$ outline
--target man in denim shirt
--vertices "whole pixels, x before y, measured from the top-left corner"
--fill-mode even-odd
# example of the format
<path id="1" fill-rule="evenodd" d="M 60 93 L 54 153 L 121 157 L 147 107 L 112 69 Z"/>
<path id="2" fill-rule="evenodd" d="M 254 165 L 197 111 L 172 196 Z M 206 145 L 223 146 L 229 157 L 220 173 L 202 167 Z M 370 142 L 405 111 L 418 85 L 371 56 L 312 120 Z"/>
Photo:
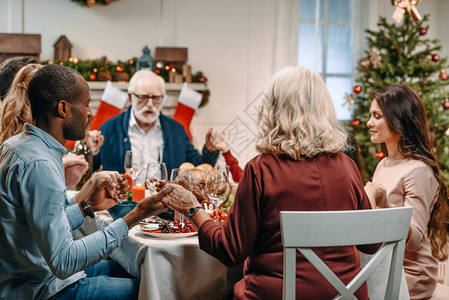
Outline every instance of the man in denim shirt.
<path id="1" fill-rule="evenodd" d="M 137 207 L 122 219 L 117 220 L 101 230 L 78 240 L 73 240 L 71 232 L 82 224 L 86 215 L 94 217 L 93 212 L 109 208 L 125 197 L 128 189 L 125 178 L 116 172 L 98 172 L 89 180 L 77 195 L 75 204 L 70 205 L 67 198 L 64 177 L 64 170 L 61 159 L 66 150 L 63 146 L 67 139 L 78 140 L 83 138 L 91 118 L 89 87 L 80 74 L 72 69 L 57 65 L 49 65 L 39 70 L 30 81 L 28 90 L 35 126 L 26 123 L 24 132 L 7 140 L 0 148 L 0 246 L 0 299 L 137 299 L 139 284 L 137 279 L 120 277 L 131 277 L 112 260 L 102 260 L 119 246 L 128 233 L 129 228 L 135 226 L 140 220 L 166 209 L 159 200 L 164 196 L 164 192 L 142 200 Z"/>

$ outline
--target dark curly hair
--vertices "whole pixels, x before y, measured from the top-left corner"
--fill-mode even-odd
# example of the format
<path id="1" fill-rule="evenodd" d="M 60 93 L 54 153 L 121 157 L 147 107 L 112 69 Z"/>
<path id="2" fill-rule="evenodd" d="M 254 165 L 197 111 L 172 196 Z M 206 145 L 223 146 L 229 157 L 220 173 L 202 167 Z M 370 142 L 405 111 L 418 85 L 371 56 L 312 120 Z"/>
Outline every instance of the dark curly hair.
<path id="1" fill-rule="evenodd" d="M 438 183 L 439 187 L 437 200 L 433 208 L 428 225 L 428 235 L 432 249 L 432 255 L 442 261 L 448 257 L 447 248 L 448 237 L 447 226 L 449 219 L 449 212 L 447 188 L 443 178 L 440 173 L 439 165 L 435 154 L 433 150 L 434 143 L 432 135 L 428 126 L 428 120 L 424 105 L 421 99 L 417 93 L 409 87 L 404 85 L 391 85 L 383 88 L 372 94 L 372 98 L 377 102 L 385 116 L 386 121 L 391 131 L 399 135 L 398 150 L 404 157 L 419 160 L 423 162 L 431 168 Z"/>

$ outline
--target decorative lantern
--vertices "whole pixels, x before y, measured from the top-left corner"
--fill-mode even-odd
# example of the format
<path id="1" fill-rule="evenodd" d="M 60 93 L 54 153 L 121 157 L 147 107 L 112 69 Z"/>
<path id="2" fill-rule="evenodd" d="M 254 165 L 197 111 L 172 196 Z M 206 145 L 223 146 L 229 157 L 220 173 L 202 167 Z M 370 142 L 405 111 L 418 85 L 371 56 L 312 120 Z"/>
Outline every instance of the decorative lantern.
<path id="1" fill-rule="evenodd" d="M 143 55 L 139 58 L 137 60 L 136 69 L 138 70 L 147 69 L 153 71 L 153 59 L 150 54 L 150 51 L 147 45 L 142 50 Z"/>

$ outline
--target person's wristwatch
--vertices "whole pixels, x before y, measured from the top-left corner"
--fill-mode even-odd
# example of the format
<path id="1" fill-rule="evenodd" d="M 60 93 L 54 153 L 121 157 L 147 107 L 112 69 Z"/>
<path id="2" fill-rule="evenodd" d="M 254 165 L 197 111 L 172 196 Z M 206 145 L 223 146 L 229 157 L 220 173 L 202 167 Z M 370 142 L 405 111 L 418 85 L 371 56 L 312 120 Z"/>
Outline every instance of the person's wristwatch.
<path id="1" fill-rule="evenodd" d="M 87 204 L 86 200 L 82 200 L 80 203 L 82 209 L 85 215 L 85 216 L 89 216 L 91 218 L 95 218 L 95 215 L 91 208 L 89 204 Z"/>
<path id="2" fill-rule="evenodd" d="M 195 207 L 189 208 L 187 216 L 189 220 L 196 214 L 199 209 L 203 209 L 203 207 L 201 206 L 197 206 Z"/>

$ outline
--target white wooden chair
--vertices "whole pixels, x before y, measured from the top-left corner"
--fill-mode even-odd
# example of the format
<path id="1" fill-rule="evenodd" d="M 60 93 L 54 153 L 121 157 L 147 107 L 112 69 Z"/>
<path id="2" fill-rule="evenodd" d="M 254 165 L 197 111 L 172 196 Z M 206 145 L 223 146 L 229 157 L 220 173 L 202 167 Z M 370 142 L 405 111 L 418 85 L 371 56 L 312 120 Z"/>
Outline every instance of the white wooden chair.
<path id="1" fill-rule="evenodd" d="M 284 248 L 283 299 L 291 300 L 295 299 L 296 285 L 296 250 L 300 251 L 330 283 L 340 294 L 334 299 L 355 299 L 354 293 L 386 257 L 392 251 L 392 258 L 387 288 L 385 296 L 386 300 L 398 299 L 401 281 L 401 276 L 405 246 L 405 242 L 410 224 L 413 207 L 400 207 L 385 209 L 346 211 L 298 212 L 280 211 L 280 218 L 282 241 Z M 327 247 L 384 243 L 381 247 L 366 265 L 348 285 L 344 284 L 309 247 Z"/>

